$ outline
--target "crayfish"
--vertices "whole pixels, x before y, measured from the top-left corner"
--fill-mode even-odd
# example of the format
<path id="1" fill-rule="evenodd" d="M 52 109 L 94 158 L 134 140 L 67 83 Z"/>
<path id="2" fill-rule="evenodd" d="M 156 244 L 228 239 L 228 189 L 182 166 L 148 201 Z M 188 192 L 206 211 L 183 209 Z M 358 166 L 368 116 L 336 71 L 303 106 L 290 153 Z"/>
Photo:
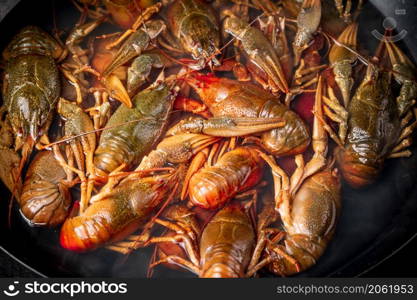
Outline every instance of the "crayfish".
<path id="1" fill-rule="evenodd" d="M 373 57 L 367 56 L 360 42 L 362 26 L 358 18 L 365 1 L 337 0 L 236 0 L 232 1 L 174 0 L 72 0 L 80 12 L 78 23 L 65 34 L 56 28 L 54 36 L 35 26 L 27 26 L 20 30 L 3 51 L 4 68 L 0 117 L 0 178 L 19 204 L 20 214 L 29 226 L 54 227 L 50 232 L 59 232 L 60 247 L 70 251 L 85 252 L 105 248 L 120 256 L 147 247 L 155 247 L 148 268 L 149 274 L 159 265 L 188 270 L 200 277 L 213 278 L 258 277 L 267 272 L 280 276 L 292 276 L 319 264 L 336 231 L 342 210 L 342 187 L 345 182 L 354 187 L 363 187 L 377 180 L 386 159 L 411 156 L 412 132 L 417 128 L 417 86 L 415 65 L 392 40 L 388 30 Z"/>

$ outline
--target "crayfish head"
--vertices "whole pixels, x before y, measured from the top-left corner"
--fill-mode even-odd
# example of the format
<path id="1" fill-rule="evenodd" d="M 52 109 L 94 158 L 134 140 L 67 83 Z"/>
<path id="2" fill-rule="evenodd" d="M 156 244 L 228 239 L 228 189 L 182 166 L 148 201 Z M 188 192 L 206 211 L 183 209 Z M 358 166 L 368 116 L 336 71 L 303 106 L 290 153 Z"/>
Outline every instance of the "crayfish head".
<path id="1" fill-rule="evenodd" d="M 211 23 L 209 19 L 201 16 L 194 16 L 196 17 L 191 17 L 187 20 L 188 26 L 183 28 L 183 34 L 181 40 L 183 48 L 192 55 L 193 59 L 198 61 L 202 69 L 208 63 L 216 65 L 221 65 L 215 56 L 219 53 L 220 39 L 219 32 L 216 26 Z"/>
<path id="2" fill-rule="evenodd" d="M 49 114 L 48 108 L 45 101 L 38 101 L 40 97 L 44 97 L 39 89 L 33 89 L 30 93 L 24 89 L 18 90 L 15 95 L 15 100 L 11 106 L 9 118 L 13 131 L 16 137 L 15 146 L 16 150 L 21 148 L 22 145 L 30 139 L 31 140 L 36 142 L 40 135 L 44 134 L 46 124 L 48 120 Z"/>

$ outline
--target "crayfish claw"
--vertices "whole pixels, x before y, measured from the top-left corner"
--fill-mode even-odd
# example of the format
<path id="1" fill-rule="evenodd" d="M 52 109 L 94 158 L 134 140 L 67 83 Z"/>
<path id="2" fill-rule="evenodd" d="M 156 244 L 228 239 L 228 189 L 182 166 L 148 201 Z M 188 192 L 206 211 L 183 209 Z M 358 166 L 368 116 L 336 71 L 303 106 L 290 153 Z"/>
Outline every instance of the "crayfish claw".
<path id="1" fill-rule="evenodd" d="M 313 38 L 313 36 L 316 32 L 319 26 L 321 19 L 322 11 L 321 0 L 304 0 L 302 7 L 297 19 L 298 28 L 295 39 L 293 43 L 294 51 L 294 62 L 296 66 L 299 64 L 303 51 L 309 47 Z"/>

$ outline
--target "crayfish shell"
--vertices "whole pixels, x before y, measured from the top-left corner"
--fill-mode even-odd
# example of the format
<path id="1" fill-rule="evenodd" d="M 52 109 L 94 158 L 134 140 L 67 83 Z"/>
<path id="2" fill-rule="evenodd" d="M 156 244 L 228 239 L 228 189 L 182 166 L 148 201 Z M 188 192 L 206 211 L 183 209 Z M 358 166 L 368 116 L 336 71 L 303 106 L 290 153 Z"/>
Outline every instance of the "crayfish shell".
<path id="1" fill-rule="evenodd" d="M 367 157 L 362 157 L 349 148 L 344 150 L 339 149 L 336 153 L 337 158 L 339 167 L 343 175 L 345 181 L 351 186 L 355 188 L 360 188 L 368 185 L 374 182 L 382 168 L 382 161 L 377 159 L 371 160 L 369 156 Z"/>
<path id="2" fill-rule="evenodd" d="M 38 153 L 30 165 L 24 183 L 22 193 L 19 200 L 20 208 L 22 214 L 31 225 L 40 226 L 55 226 L 61 224 L 67 216 L 71 202 L 71 196 L 68 188 L 65 184 L 66 174 L 54 157 L 53 153 L 49 151 L 43 151 Z"/>

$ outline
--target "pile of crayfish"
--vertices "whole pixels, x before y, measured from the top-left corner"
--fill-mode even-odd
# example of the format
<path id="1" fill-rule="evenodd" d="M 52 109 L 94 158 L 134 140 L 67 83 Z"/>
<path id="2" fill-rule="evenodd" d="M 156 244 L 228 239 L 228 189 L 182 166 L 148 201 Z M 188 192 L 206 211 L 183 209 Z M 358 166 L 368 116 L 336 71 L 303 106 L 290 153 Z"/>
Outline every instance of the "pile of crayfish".
<path id="1" fill-rule="evenodd" d="M 237 1 L 171 0 L 73 0 L 81 16 L 70 32 L 56 30 L 53 34 L 31 25 L 22 28 L 3 51 L 0 164 L 0 178 L 12 194 L 11 204 L 17 203 L 22 216 L 31 226 L 60 227 L 60 244 L 65 249 L 79 252 L 92 251 L 101 247 L 124 254 L 151 246 L 155 248 L 149 270 L 161 264 L 166 267 L 187 269 L 200 277 L 253 277 L 263 270 L 281 276 L 297 274 L 315 265 L 333 239 L 342 207 L 342 182 L 358 189 L 377 181 L 387 159 L 409 157 L 413 131 L 417 125 L 415 65 L 390 38 L 391 32 L 387 32 L 372 56 L 358 46 L 358 16 L 365 7 L 365 1 L 317 0 L 241 0 Z M 95 34 L 101 27 L 112 28 L 106 35 Z"/>

